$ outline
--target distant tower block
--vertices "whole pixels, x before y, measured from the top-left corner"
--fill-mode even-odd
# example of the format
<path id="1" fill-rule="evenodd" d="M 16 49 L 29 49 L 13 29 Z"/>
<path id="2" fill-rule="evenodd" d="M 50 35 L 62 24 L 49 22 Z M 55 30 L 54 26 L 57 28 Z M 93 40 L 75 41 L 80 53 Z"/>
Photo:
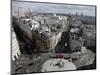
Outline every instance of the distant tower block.
<path id="1" fill-rule="evenodd" d="M 17 58 L 18 60 L 18 58 L 20 55 L 21 54 L 18 42 L 16 36 L 16 35 L 13 29 L 12 30 L 12 59 L 14 62 Z"/>

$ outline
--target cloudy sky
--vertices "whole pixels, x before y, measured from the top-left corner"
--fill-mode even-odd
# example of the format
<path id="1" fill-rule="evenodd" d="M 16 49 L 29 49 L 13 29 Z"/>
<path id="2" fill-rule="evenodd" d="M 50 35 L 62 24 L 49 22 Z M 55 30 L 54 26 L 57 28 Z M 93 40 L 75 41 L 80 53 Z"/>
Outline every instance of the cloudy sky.
<path id="1" fill-rule="evenodd" d="M 29 2 L 23 2 L 13 1 L 12 4 L 12 14 L 13 14 L 18 11 L 18 7 L 19 8 L 21 9 L 19 10 L 28 11 L 29 7 L 31 11 L 34 12 L 38 12 L 53 13 L 60 13 L 69 14 L 67 13 L 75 14 L 77 12 L 79 14 L 83 13 L 83 15 L 94 16 L 95 16 L 95 6 L 90 6 L 76 5 L 71 5 L 65 4 L 67 5 L 61 4 L 57 4 L 43 3 Z"/>

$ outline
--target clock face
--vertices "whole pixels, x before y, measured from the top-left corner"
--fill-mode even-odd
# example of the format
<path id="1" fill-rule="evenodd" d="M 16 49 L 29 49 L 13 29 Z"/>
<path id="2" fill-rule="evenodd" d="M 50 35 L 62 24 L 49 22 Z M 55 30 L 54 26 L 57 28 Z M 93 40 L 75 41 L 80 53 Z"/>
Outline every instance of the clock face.
<path id="1" fill-rule="evenodd" d="M 50 59 L 44 62 L 42 66 L 41 72 L 45 72 L 54 71 L 58 71 L 71 70 L 76 70 L 76 66 L 71 62 L 70 62 L 67 60 L 60 58 L 56 58 L 54 59 Z"/>

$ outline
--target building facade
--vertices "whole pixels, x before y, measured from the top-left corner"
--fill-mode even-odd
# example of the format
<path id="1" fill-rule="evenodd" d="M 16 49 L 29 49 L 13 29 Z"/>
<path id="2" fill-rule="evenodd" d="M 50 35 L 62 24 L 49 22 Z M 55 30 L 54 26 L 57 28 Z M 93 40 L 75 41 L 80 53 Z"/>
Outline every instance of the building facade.
<path id="1" fill-rule="evenodd" d="M 21 54 L 18 42 L 16 36 L 16 35 L 13 29 L 12 30 L 12 45 L 11 49 L 12 55 L 12 60 L 14 61 L 18 59 Z"/>

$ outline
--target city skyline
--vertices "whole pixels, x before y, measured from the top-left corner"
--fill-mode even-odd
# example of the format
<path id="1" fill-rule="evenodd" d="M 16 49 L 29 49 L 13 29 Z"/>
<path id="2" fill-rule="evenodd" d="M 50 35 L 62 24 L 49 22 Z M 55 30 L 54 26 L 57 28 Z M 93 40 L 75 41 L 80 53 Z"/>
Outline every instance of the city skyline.
<path id="1" fill-rule="evenodd" d="M 69 14 L 69 13 L 72 14 L 76 14 L 76 13 L 80 15 L 82 14 L 88 16 L 95 16 L 95 6 L 91 6 L 81 5 L 74 5 L 70 4 L 72 5 L 68 4 L 64 5 L 66 4 L 56 4 L 52 3 L 54 4 L 48 3 L 44 3 L 34 2 L 30 2 L 16 1 L 12 1 L 12 15 L 16 14 L 14 13 L 18 11 L 18 7 L 19 8 L 24 11 L 28 11 L 29 7 L 31 12 L 42 13 L 56 13 Z"/>

